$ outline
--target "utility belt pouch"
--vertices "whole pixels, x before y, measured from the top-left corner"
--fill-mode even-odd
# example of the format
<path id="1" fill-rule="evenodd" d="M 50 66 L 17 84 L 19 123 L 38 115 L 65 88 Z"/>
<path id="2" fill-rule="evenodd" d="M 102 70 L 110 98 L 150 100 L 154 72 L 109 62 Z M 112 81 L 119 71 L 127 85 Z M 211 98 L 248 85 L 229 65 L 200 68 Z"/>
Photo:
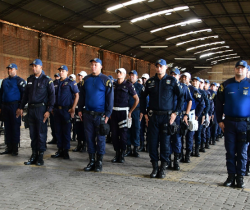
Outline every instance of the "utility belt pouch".
<path id="1" fill-rule="evenodd" d="M 186 136 L 186 135 L 188 131 L 188 126 L 185 122 L 181 122 L 181 126 L 180 131 L 181 136 Z"/>
<path id="2" fill-rule="evenodd" d="M 100 120 L 99 131 L 99 135 L 104 136 L 109 134 L 110 130 L 110 125 L 105 123 L 105 117 L 101 117 Z"/>
<path id="3" fill-rule="evenodd" d="M 168 124 L 163 124 L 159 127 L 161 128 L 161 133 L 169 135 L 169 131 Z"/>
<path id="4" fill-rule="evenodd" d="M 173 122 L 172 124 L 168 126 L 168 134 L 173 135 L 177 133 L 178 132 L 178 128 L 179 126 L 175 123 L 177 122 Z"/>
<path id="5" fill-rule="evenodd" d="M 22 117 L 22 121 L 24 122 L 25 129 L 29 128 L 29 123 L 28 119 L 29 117 L 29 113 L 27 109 L 27 114 L 26 115 Z"/>
<path id="6" fill-rule="evenodd" d="M 246 130 L 248 131 L 238 133 L 237 136 L 237 141 L 240 142 L 248 142 L 247 133 L 250 131 Z"/>

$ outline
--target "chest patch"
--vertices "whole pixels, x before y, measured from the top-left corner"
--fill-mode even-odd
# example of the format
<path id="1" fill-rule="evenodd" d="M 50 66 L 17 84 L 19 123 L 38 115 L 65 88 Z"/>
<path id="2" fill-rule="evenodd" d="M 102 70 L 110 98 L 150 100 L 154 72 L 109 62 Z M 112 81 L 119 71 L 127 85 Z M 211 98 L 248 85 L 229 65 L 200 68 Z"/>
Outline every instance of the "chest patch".
<path id="1" fill-rule="evenodd" d="M 29 82 L 28 85 L 33 83 L 31 82 Z"/>
<path id="2" fill-rule="evenodd" d="M 248 90 L 243 90 L 243 95 L 248 95 Z"/>
<path id="3" fill-rule="evenodd" d="M 171 84 L 171 80 L 166 80 L 166 84 Z"/>

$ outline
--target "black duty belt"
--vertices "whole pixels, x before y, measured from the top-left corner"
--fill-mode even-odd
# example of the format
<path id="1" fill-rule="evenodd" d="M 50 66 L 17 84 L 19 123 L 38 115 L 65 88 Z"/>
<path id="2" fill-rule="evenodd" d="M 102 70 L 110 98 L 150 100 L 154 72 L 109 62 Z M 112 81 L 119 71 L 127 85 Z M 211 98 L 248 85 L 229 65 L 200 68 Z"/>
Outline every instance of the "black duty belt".
<path id="1" fill-rule="evenodd" d="M 100 112 L 90 111 L 85 110 L 82 112 L 89 114 L 93 116 L 102 116 L 105 114 Z"/>
<path id="2" fill-rule="evenodd" d="M 47 105 L 44 103 L 39 103 L 37 104 L 28 104 L 28 107 L 31 108 L 35 108 L 45 106 Z"/>
<path id="3" fill-rule="evenodd" d="M 70 106 L 54 106 L 54 108 L 59 109 L 70 109 L 72 107 Z"/>
<path id="4" fill-rule="evenodd" d="M 1 104 L 6 105 L 18 104 L 20 102 L 18 101 L 14 101 L 10 102 L 4 102 Z"/>
<path id="5" fill-rule="evenodd" d="M 171 115 L 172 114 L 172 110 L 168 111 L 160 111 L 150 110 L 148 114 L 149 116 L 153 114 L 160 115 Z"/>
<path id="6" fill-rule="evenodd" d="M 245 121 L 249 122 L 250 121 L 250 117 L 246 118 L 239 118 L 233 117 L 225 116 L 225 120 L 233 121 L 238 122 Z"/>

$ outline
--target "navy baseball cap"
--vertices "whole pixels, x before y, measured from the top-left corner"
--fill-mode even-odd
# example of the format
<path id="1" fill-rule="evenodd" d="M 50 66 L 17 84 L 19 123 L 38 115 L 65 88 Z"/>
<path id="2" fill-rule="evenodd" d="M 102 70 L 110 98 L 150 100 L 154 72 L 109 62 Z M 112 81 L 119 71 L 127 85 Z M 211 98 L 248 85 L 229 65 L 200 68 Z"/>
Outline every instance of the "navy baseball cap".
<path id="1" fill-rule="evenodd" d="M 166 60 L 162 59 L 160 59 L 156 61 L 155 65 L 156 67 L 158 63 L 159 64 L 163 66 L 163 65 L 167 65 L 167 64 Z"/>
<path id="2" fill-rule="evenodd" d="M 196 76 L 192 78 L 192 80 L 196 79 L 197 80 L 200 82 L 200 78 Z"/>
<path id="3" fill-rule="evenodd" d="M 214 85 L 216 86 L 216 84 L 217 83 L 213 82 L 212 81 L 211 86 Z"/>
<path id="4" fill-rule="evenodd" d="M 16 64 L 14 63 L 9 64 L 6 68 L 15 68 L 17 71 L 18 68 Z"/>
<path id="5" fill-rule="evenodd" d="M 63 65 L 59 67 L 58 70 L 62 69 L 68 71 L 68 67 L 65 65 Z"/>
<path id="6" fill-rule="evenodd" d="M 131 70 L 129 73 L 130 76 L 131 73 L 138 76 L 138 74 L 136 70 Z"/>
<path id="7" fill-rule="evenodd" d="M 111 80 L 114 80 L 114 78 L 110 75 L 107 77 Z"/>
<path id="8" fill-rule="evenodd" d="M 53 76 L 56 77 L 60 77 L 59 73 L 57 73 Z"/>
<path id="9" fill-rule="evenodd" d="M 205 79 L 205 83 L 209 83 L 211 82 L 207 79 Z"/>
<path id="10" fill-rule="evenodd" d="M 41 60 L 40 59 L 36 59 L 29 65 L 34 65 L 32 64 L 37 65 L 43 66 L 41 65 L 43 65 Z"/>
<path id="11" fill-rule="evenodd" d="M 248 70 L 249 71 L 250 71 L 250 67 L 249 64 L 247 68 Z"/>
<path id="12" fill-rule="evenodd" d="M 241 60 L 237 62 L 235 66 L 235 67 L 242 66 L 246 67 L 247 69 L 248 65 L 247 62 L 243 60 Z"/>
<path id="13" fill-rule="evenodd" d="M 92 62 L 94 61 L 101 64 L 102 66 L 102 62 L 99 58 L 95 58 L 89 61 Z"/>
<path id="14" fill-rule="evenodd" d="M 172 73 L 176 73 L 174 74 L 180 75 L 180 72 L 178 68 L 175 68 L 171 70 L 170 73 L 171 74 Z"/>

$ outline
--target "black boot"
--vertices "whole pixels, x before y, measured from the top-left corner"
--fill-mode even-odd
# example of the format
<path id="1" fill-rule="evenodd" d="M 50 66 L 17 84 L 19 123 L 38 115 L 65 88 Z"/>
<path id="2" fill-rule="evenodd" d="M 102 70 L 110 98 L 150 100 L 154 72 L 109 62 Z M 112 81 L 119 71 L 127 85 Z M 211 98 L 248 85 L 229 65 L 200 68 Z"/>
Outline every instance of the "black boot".
<path id="1" fill-rule="evenodd" d="M 6 147 L 4 152 L 0 153 L 0 155 L 9 154 L 13 153 L 12 152 L 12 144 L 6 144 Z"/>
<path id="2" fill-rule="evenodd" d="M 97 154 L 97 159 L 95 165 L 95 172 L 101 172 L 102 170 L 102 163 L 103 155 Z"/>
<path id="3" fill-rule="evenodd" d="M 56 138 L 53 137 L 51 141 L 48 142 L 48 144 L 57 144 L 57 142 Z"/>
<path id="4" fill-rule="evenodd" d="M 223 185 L 226 187 L 231 187 L 235 186 L 235 174 L 228 174 L 228 178 L 227 179 L 224 183 Z"/>
<path id="5" fill-rule="evenodd" d="M 249 160 L 246 165 L 246 171 L 245 176 L 249 176 L 250 175 L 249 170 Z"/>
<path id="6" fill-rule="evenodd" d="M 87 166 L 87 167 L 84 168 L 84 171 L 94 171 L 95 169 L 95 154 L 89 154 L 89 162 Z"/>
<path id="7" fill-rule="evenodd" d="M 207 137 L 206 141 L 205 146 L 206 149 L 210 149 L 209 144 L 209 139 Z"/>
<path id="8" fill-rule="evenodd" d="M 125 161 L 124 157 L 125 151 L 126 150 L 121 150 L 120 152 L 119 161 L 117 162 L 122 163 L 126 162 Z"/>
<path id="9" fill-rule="evenodd" d="M 204 141 L 201 141 L 200 150 L 198 151 L 203 152 L 205 153 Z"/>
<path id="10" fill-rule="evenodd" d="M 148 153 L 149 151 L 149 150 L 148 146 L 149 148 L 148 143 L 146 143 L 146 145 L 144 149 L 144 151 Z"/>
<path id="11" fill-rule="evenodd" d="M 140 146 L 138 150 L 138 152 L 140 152 L 144 151 L 144 141 L 140 141 Z"/>
<path id="12" fill-rule="evenodd" d="M 78 143 L 75 149 L 71 150 L 74 152 L 78 152 L 81 151 L 83 146 L 80 140 L 78 140 Z"/>
<path id="13" fill-rule="evenodd" d="M 180 170 L 179 164 L 179 160 L 180 154 L 176 153 L 174 153 L 174 160 L 173 169 L 176 170 Z"/>
<path id="14" fill-rule="evenodd" d="M 16 143 L 14 144 L 12 144 L 12 156 L 17 156 L 18 154 L 18 144 Z"/>
<path id="15" fill-rule="evenodd" d="M 212 138 L 210 136 L 209 143 L 211 146 L 212 144 Z"/>
<path id="16" fill-rule="evenodd" d="M 238 188 L 245 188 L 245 184 L 243 179 L 244 179 L 242 175 L 237 175 L 236 178 L 236 183 Z"/>
<path id="17" fill-rule="evenodd" d="M 168 165 L 167 162 L 161 162 L 161 164 L 160 169 L 158 174 L 158 178 L 162 179 L 166 177 L 166 171 L 165 173 L 166 165 Z"/>
<path id="18" fill-rule="evenodd" d="M 221 141 L 219 140 L 219 136 L 217 136 L 215 140 L 215 141 L 219 141 L 217 142 Z"/>
<path id="19" fill-rule="evenodd" d="M 212 138 L 212 145 L 216 145 L 215 138 Z"/>
<path id="20" fill-rule="evenodd" d="M 44 152 L 42 151 L 40 151 L 38 157 L 36 164 L 37 166 L 41 166 L 44 165 L 44 161 L 43 158 Z"/>
<path id="21" fill-rule="evenodd" d="M 169 163 L 167 164 L 166 165 L 165 169 L 170 169 L 171 171 L 172 167 L 172 163 L 171 154 L 169 156 Z"/>
<path id="22" fill-rule="evenodd" d="M 191 151 L 187 150 L 186 149 L 185 159 L 185 163 L 190 163 L 190 157 Z"/>
<path id="23" fill-rule="evenodd" d="M 194 154 L 195 148 L 193 147 L 191 152 L 190 155 L 190 156 L 194 156 Z"/>
<path id="24" fill-rule="evenodd" d="M 153 170 L 151 174 L 150 173 L 150 178 L 157 178 L 158 174 L 158 161 L 150 161 L 152 162 Z"/>
<path id="25" fill-rule="evenodd" d="M 25 165 L 29 165 L 36 164 L 38 156 L 38 153 L 35 149 L 34 151 L 33 149 L 32 154 L 30 158 L 27 162 L 24 162 Z"/>
<path id="26" fill-rule="evenodd" d="M 69 154 L 67 149 L 64 149 L 63 152 L 63 159 L 70 159 Z"/>
<path id="27" fill-rule="evenodd" d="M 180 158 L 180 162 L 185 162 L 185 158 L 183 148 L 181 151 Z"/>
<path id="28" fill-rule="evenodd" d="M 82 152 L 86 152 L 87 150 L 87 146 L 86 141 L 83 141 L 82 148 Z"/>
<path id="29" fill-rule="evenodd" d="M 118 151 L 120 150 L 116 151 L 116 155 L 115 156 L 111 161 L 112 163 L 116 163 L 119 162 L 120 151 Z"/>
<path id="30" fill-rule="evenodd" d="M 132 152 L 131 145 L 126 147 L 128 148 L 127 149 L 124 155 L 125 157 L 130 156 L 132 156 Z"/>
<path id="31" fill-rule="evenodd" d="M 133 156 L 136 157 L 140 157 L 139 153 L 138 152 L 138 147 L 134 147 L 133 150 Z"/>
<path id="32" fill-rule="evenodd" d="M 56 155 L 51 155 L 51 158 L 56 158 L 63 157 L 63 150 L 62 149 L 58 149 L 58 151 L 54 154 Z"/>
<path id="33" fill-rule="evenodd" d="M 199 146 L 198 144 L 195 148 L 195 152 L 194 156 L 196 157 L 200 157 L 199 150 Z"/>

